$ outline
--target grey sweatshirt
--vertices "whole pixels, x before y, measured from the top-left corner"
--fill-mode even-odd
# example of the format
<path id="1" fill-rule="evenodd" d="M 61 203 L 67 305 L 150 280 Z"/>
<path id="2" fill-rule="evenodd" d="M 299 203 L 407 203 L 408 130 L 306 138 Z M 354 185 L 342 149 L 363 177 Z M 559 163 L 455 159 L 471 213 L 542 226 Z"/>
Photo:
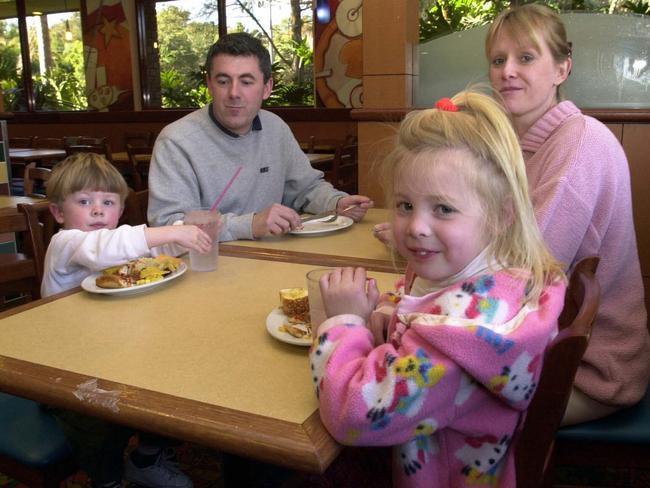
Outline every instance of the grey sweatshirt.
<path id="1" fill-rule="evenodd" d="M 347 194 L 336 189 L 322 179 L 323 173 L 312 168 L 307 158 L 298 145 L 289 127 L 276 115 L 262 109 L 259 113 L 262 130 L 253 130 L 244 136 L 234 137 L 221 130 L 211 119 L 206 106 L 166 126 L 158 137 L 154 147 L 149 175 L 149 196 L 148 219 L 152 226 L 168 225 L 182 218 L 186 210 L 211 206 L 240 166 L 242 170 L 219 205 L 219 209 L 225 217 L 225 226 L 219 240 L 252 239 L 252 219 L 255 212 L 261 211 L 275 203 L 281 203 L 298 211 L 317 213 L 334 209 L 339 198 Z"/>

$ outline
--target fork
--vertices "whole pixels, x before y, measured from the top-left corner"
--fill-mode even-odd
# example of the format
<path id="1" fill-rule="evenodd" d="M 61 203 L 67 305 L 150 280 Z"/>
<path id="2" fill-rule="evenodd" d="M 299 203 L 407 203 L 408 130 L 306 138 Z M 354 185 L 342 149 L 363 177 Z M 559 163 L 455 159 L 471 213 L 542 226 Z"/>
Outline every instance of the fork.
<path id="1" fill-rule="evenodd" d="M 301 219 L 301 223 L 310 222 L 308 221 L 318 220 L 323 223 L 329 223 L 335 221 L 339 215 L 350 210 L 358 205 L 355 204 L 347 207 L 340 212 L 335 211 L 323 213 L 302 218 Z M 319 220 L 329 216 L 327 215 L 332 215 L 324 220 Z"/>

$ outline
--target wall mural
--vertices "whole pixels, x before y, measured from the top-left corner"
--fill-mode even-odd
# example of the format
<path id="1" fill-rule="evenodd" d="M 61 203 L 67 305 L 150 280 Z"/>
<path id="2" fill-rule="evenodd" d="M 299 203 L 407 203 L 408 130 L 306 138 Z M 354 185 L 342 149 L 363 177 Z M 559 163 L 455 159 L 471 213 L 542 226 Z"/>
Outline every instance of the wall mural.
<path id="1" fill-rule="evenodd" d="M 316 42 L 314 56 L 314 65 L 316 84 L 316 90 L 319 106 L 334 108 L 338 107 L 359 108 L 363 106 L 363 87 L 362 83 L 363 67 L 362 22 L 362 0 L 328 0 L 331 13 L 331 19 L 326 25 L 318 24 L 316 31 Z"/>
<path id="2" fill-rule="evenodd" d="M 130 42 L 130 34 L 124 8 L 121 0 L 88 0 L 84 34 L 83 35 L 86 72 L 86 86 L 89 108 L 100 111 L 133 110 L 133 93 L 131 59 Z"/>

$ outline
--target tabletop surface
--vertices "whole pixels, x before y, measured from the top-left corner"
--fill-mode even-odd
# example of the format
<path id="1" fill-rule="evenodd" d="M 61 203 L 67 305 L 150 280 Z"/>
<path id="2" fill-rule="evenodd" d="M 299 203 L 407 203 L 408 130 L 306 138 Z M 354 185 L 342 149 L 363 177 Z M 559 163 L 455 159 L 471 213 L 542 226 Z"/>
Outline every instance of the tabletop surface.
<path id="1" fill-rule="evenodd" d="M 267 315 L 279 305 L 278 289 L 305 286 L 305 273 L 315 266 L 220 256 L 219 269 L 211 273 L 187 272 L 182 276 L 145 294 L 126 296 L 97 295 L 81 291 L 0 319 L 0 389 L 43 401 L 45 396 L 51 403 L 95 414 L 104 412 L 105 405 L 74 399 L 82 380 L 66 381 L 66 376 L 106 380 L 117 390 L 128 387 L 118 404 L 122 411 L 110 415 L 127 415 L 127 403 L 138 401 L 139 390 L 146 390 L 150 404 L 134 413 L 154 428 L 159 423 L 170 422 L 200 405 L 203 411 L 200 419 L 189 418 L 188 425 L 196 422 L 205 424 L 197 440 L 216 447 L 231 446 L 223 436 L 235 424 L 239 436 L 250 436 L 252 446 L 260 449 L 259 458 L 270 459 L 265 453 L 312 417 L 316 418 L 318 405 L 309 371 L 308 348 L 285 344 L 270 336 L 265 327 Z M 26 365 L 45 367 L 37 376 L 50 376 L 50 381 L 34 380 L 35 385 L 20 385 L 27 375 L 21 370 Z M 283 426 L 275 436 L 260 443 L 267 433 L 255 423 L 256 418 Z M 383 290 L 391 287 L 398 275 L 373 272 Z M 289 463 L 306 448 L 302 447 L 292 454 L 285 445 L 280 463 Z M 155 393 L 176 398 L 173 409 L 155 400 Z M 193 440 L 181 427 L 172 426 L 170 430 L 160 429 L 162 434 L 172 433 Z M 324 468 L 311 458 L 312 471 Z M 224 423 L 224 416 L 235 420 Z"/>
<path id="2" fill-rule="evenodd" d="M 305 153 L 305 154 L 308 158 L 311 164 L 312 163 L 318 163 L 331 160 L 334 158 L 334 154 L 326 153 Z"/>
<path id="3" fill-rule="evenodd" d="M 66 155 L 66 151 L 62 149 L 36 148 L 18 148 L 12 149 L 10 148 L 9 152 L 12 159 L 20 160 L 38 158 L 59 157 L 63 157 Z"/>
<path id="4" fill-rule="evenodd" d="M 402 272 L 404 267 L 403 262 L 398 255 L 394 255 L 389 248 L 374 237 L 372 230 L 375 225 L 389 220 L 391 214 L 387 209 L 371 208 L 367 213 L 363 220 L 347 228 L 316 236 L 286 234 L 282 236 L 270 236 L 257 240 L 240 240 L 221 243 L 222 253 L 244 257 L 288 259 L 295 262 L 314 262 L 318 260 L 330 265 L 358 265 L 384 272 Z"/>
<path id="5" fill-rule="evenodd" d="M 23 196 L 0 195 L 0 209 L 5 208 L 15 208 L 19 204 L 33 204 L 44 200 L 41 198 L 35 198 Z"/>

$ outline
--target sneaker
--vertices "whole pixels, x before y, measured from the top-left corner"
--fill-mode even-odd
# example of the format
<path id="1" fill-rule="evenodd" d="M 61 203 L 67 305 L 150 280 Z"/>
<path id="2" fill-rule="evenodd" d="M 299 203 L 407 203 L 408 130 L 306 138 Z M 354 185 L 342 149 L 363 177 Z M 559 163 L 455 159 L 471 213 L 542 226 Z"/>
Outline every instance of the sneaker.
<path id="1" fill-rule="evenodd" d="M 145 467 L 137 467 L 128 455 L 125 468 L 125 478 L 131 483 L 150 488 L 193 488 L 193 484 L 189 477 L 180 470 L 177 463 L 173 462 L 170 458 L 171 456 L 163 450 L 154 463 Z"/>

